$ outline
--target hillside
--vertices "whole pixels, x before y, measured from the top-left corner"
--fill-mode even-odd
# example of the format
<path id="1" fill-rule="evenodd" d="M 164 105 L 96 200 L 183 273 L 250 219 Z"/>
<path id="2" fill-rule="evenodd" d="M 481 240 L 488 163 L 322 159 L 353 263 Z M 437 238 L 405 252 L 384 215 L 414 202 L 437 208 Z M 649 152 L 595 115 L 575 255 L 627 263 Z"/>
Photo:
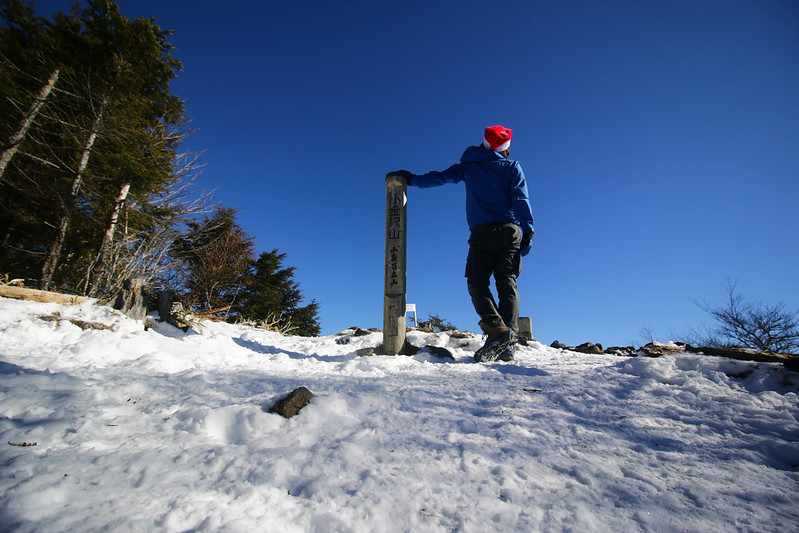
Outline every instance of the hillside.
<path id="1" fill-rule="evenodd" d="M 474 364 L 471 351 L 480 345 L 480 338 L 454 339 L 446 334 L 409 332 L 413 344 L 447 346 L 456 359 L 440 359 L 424 350 L 414 357 L 357 356 L 356 350 L 380 343 L 380 333 L 303 338 L 208 321 L 187 333 L 159 323 L 151 328 L 90 302 L 70 306 L 0 299 L 0 525 L 12 531 L 564 531 L 794 531 L 799 529 L 799 376 L 774 363 L 755 363 L 691 354 L 667 355 L 657 358 L 578 354 L 533 343 L 520 349 L 513 363 Z M 275 401 L 301 385 L 317 395 L 299 415 L 288 420 L 267 411 Z"/>

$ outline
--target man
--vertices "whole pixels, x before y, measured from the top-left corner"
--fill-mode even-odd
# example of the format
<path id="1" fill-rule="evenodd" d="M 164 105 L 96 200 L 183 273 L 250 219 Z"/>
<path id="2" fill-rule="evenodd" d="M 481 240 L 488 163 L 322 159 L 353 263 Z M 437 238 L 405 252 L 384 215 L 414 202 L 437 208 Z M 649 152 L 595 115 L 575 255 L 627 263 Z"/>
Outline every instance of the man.
<path id="1" fill-rule="evenodd" d="M 398 175 L 406 178 L 408 185 L 425 188 L 464 181 L 466 188 L 466 205 L 467 221 L 471 231 L 466 268 L 467 285 L 475 309 L 480 318 L 479 324 L 489 340 L 475 354 L 475 361 L 512 360 L 517 340 L 519 307 L 517 280 L 521 270 L 521 257 L 530 252 L 534 232 L 533 219 L 525 176 L 519 163 L 508 159 L 512 134 L 512 130 L 502 126 L 492 126 L 485 129 L 483 144 L 466 148 L 459 162 L 445 170 L 416 175 L 406 171 L 392 172 L 389 176 Z M 490 279 L 493 274 L 500 303 L 496 303 L 490 289 Z"/>

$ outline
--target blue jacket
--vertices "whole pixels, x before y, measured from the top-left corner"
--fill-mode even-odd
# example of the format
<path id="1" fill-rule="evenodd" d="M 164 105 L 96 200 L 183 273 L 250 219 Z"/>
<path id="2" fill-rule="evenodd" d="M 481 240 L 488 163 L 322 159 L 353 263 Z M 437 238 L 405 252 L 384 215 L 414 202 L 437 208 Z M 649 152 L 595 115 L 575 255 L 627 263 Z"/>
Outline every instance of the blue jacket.
<path id="1" fill-rule="evenodd" d="M 523 232 L 534 232 L 533 219 L 525 176 L 518 162 L 507 159 L 497 152 L 480 146 L 471 146 L 466 149 L 461 158 L 460 162 L 443 171 L 435 171 L 412 176 L 410 185 L 425 188 L 464 181 L 466 188 L 466 202 L 467 222 L 471 230 L 480 225 L 496 222 L 512 222 L 520 226 Z"/>

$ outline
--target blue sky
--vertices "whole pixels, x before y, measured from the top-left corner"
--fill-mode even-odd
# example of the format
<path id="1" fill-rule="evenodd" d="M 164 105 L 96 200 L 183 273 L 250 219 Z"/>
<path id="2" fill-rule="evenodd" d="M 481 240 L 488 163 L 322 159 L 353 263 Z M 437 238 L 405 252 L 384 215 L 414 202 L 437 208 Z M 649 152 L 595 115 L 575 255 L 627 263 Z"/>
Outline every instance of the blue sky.
<path id="1" fill-rule="evenodd" d="M 498 123 L 514 129 L 512 153 L 527 174 L 537 234 L 520 278 L 521 314 L 532 318 L 535 337 L 543 342 L 642 344 L 644 328 L 663 341 L 712 322 L 691 300 L 721 303 L 730 278 L 747 299 L 799 309 L 797 206 L 799 192 L 799 3 L 792 0 L 735 1 L 511 1 L 501 3 L 433 0 L 400 2 L 117 0 L 125 16 L 148 16 L 177 33 L 171 39 L 185 68 L 172 90 L 184 98 L 195 131 L 185 148 L 206 151 L 204 183 L 217 188 L 217 201 L 240 210 L 239 222 L 256 240 L 258 249 L 285 252 L 306 300 L 317 299 L 324 335 L 355 325 L 366 328 L 382 326 L 383 245 L 386 172 L 402 168 L 418 173 L 450 167 L 468 145 L 480 143 L 484 127 Z M 463 276 L 468 237 L 462 184 L 432 189 L 408 189 L 408 303 L 416 303 L 421 319 L 436 313 L 463 329 L 479 331 Z M 41 14 L 68 7 L 72 1 L 37 1 Z"/>

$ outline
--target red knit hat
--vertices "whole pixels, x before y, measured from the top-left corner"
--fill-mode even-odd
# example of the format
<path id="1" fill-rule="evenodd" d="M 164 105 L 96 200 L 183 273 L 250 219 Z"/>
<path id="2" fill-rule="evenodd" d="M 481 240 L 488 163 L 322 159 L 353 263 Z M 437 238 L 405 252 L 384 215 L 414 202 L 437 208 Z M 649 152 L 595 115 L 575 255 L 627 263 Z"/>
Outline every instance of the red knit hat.
<path id="1" fill-rule="evenodd" d="M 498 125 L 485 128 L 483 146 L 494 151 L 502 152 L 510 147 L 512 133 L 512 129 L 511 129 Z"/>

